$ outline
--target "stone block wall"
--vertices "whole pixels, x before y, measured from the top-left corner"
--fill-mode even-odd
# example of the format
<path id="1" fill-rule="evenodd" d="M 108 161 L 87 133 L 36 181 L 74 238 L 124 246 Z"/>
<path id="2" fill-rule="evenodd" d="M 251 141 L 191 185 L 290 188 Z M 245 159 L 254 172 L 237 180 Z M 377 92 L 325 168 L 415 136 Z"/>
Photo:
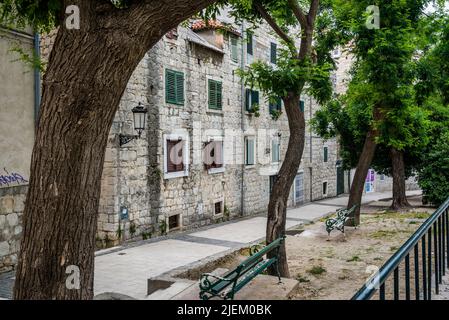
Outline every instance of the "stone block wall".
<path id="1" fill-rule="evenodd" d="M 26 198 L 27 186 L 19 186 L 15 187 L 5 188 L 0 189 L 0 273 L 11 270 L 13 269 L 17 262 L 18 254 L 22 232 L 22 216 L 24 208 L 24 203 Z"/>

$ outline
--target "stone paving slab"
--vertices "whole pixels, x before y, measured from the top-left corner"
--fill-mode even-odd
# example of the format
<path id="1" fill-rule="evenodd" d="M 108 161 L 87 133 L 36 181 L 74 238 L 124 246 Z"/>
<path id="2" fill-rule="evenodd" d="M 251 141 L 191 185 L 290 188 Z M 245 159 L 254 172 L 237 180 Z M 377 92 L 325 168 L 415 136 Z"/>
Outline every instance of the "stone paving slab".
<path id="1" fill-rule="evenodd" d="M 228 224 L 204 231 L 202 231 L 189 234 L 192 236 L 227 241 L 247 243 L 256 241 L 265 237 L 266 233 L 266 228 L 267 218 L 259 217 Z M 299 221 L 287 221 L 286 226 L 288 228 L 301 224 Z"/>
<path id="2" fill-rule="evenodd" d="M 314 221 L 328 215 L 328 214 L 333 212 L 342 207 L 336 206 L 311 204 L 303 207 L 292 209 L 287 211 L 287 219 L 291 218 L 300 219 L 307 221 Z"/>
<path id="3" fill-rule="evenodd" d="M 95 295 L 106 292 L 115 292 L 127 295 L 139 299 L 144 299 L 147 294 L 147 279 L 158 275 L 175 268 L 204 258 L 228 249 L 227 247 L 205 244 L 174 240 L 166 240 L 160 242 L 152 243 L 96 257 L 95 266 Z"/>

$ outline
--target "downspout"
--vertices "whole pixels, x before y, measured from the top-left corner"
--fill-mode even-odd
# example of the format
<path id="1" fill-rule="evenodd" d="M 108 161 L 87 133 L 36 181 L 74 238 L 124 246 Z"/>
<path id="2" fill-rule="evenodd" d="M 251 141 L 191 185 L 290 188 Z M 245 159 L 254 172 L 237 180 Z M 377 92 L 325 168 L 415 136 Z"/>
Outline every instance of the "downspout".
<path id="1" fill-rule="evenodd" d="M 313 200 L 313 133 L 312 126 L 309 125 L 309 154 L 310 152 L 309 159 L 309 169 L 310 183 L 309 192 L 310 202 L 314 201 Z M 312 97 L 309 97 L 309 121 L 312 119 L 313 113 L 312 109 L 313 105 L 312 101 Z"/>
<path id="2" fill-rule="evenodd" d="M 241 215 L 244 216 L 244 204 L 245 200 L 244 179 L 245 173 L 244 175 L 245 167 L 245 145 L 244 130 L 245 100 L 244 102 L 245 96 L 245 91 L 244 82 L 242 78 L 241 81 L 241 129 L 243 141 L 243 152 L 242 165 L 241 188 Z M 244 60 L 245 53 L 244 46 L 244 41 L 242 41 L 241 50 L 241 69 L 243 70 L 245 65 Z M 242 21 L 241 29 L 241 33 L 243 40 L 245 36 L 245 30 L 244 21 Z"/>
<path id="3" fill-rule="evenodd" d="M 40 78 L 41 76 L 39 68 L 35 67 L 34 70 L 34 109 L 35 121 L 36 127 L 37 127 L 39 116 L 40 105 L 41 99 L 41 82 Z M 40 54 L 40 37 L 38 33 L 34 33 L 34 52 L 37 58 L 40 60 L 41 55 Z"/>

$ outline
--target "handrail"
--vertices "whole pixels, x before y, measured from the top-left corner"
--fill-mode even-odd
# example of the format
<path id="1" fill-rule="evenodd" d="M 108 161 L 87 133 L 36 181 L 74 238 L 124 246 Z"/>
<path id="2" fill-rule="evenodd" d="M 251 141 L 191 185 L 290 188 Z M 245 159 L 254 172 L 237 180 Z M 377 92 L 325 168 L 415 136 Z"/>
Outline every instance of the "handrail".
<path id="1" fill-rule="evenodd" d="M 443 240 L 443 248 L 446 241 L 449 245 L 449 230 L 447 229 L 448 219 L 449 197 L 417 230 L 380 269 L 377 275 L 373 277 L 353 296 L 351 300 L 367 300 L 371 298 L 377 290 L 376 284 L 379 285 L 383 285 L 387 279 L 399 266 L 408 256 L 412 250 L 416 247 L 419 241 L 423 239 L 430 229 L 436 223 L 438 223 L 440 233 L 438 236 L 434 233 L 435 242 L 435 246 L 438 251 L 438 246 L 439 244 L 441 249 L 441 243 Z M 438 257 L 434 257 L 434 259 L 444 259 L 449 252 L 438 252 L 441 255 Z M 441 216 L 443 218 L 442 229 L 441 226 Z M 431 239 L 429 239 L 429 245 L 431 245 Z M 445 246 L 445 250 L 449 250 L 449 248 Z M 445 212 L 446 216 L 442 216 Z M 446 235 L 446 239 L 444 239 L 444 235 Z M 431 282 L 427 285 L 431 286 Z"/>

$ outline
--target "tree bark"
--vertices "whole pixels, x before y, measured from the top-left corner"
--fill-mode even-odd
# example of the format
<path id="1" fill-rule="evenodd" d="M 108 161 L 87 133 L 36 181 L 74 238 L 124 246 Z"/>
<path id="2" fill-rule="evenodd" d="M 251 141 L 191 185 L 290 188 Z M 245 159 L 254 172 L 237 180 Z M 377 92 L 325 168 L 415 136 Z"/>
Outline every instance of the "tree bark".
<path id="1" fill-rule="evenodd" d="M 349 209 L 355 205 L 357 205 L 356 209 L 347 221 L 346 225 L 351 226 L 356 226 L 360 224 L 360 206 L 365 184 L 366 179 L 371 163 L 373 159 L 376 147 L 375 138 L 377 133 L 372 129 L 370 129 L 366 137 L 362 152 L 360 155 L 351 186 L 347 208 Z"/>
<path id="2" fill-rule="evenodd" d="M 393 188 L 393 197 L 392 204 L 390 208 L 395 211 L 404 208 L 410 207 L 409 203 L 406 196 L 405 177 L 405 168 L 404 161 L 403 152 L 398 150 L 394 148 L 391 148 L 390 152 L 392 164 Z"/>
<path id="3" fill-rule="evenodd" d="M 291 187 L 300 165 L 304 147 L 305 131 L 305 124 L 304 113 L 300 111 L 299 106 L 300 97 L 292 93 L 288 95 L 288 97 L 283 99 L 288 120 L 290 135 L 286 154 L 276 180 L 272 188 L 268 208 L 267 230 L 266 239 L 268 244 L 285 234 L 287 203 Z M 286 253 L 285 244 L 280 248 L 278 266 L 281 277 L 289 277 L 289 273 Z M 277 275 L 277 270 L 275 266 L 271 266 L 268 271 L 270 275 Z M 276 253 L 271 253 L 268 257 L 273 257 Z"/>
<path id="4" fill-rule="evenodd" d="M 44 77 L 41 109 L 32 156 L 30 182 L 23 217 L 23 235 L 17 268 L 14 295 L 14 299 L 92 299 L 93 293 L 95 239 L 104 155 L 109 131 L 121 97 L 132 73 L 145 54 L 165 33 L 196 12 L 214 2 L 214 0 L 142 1 L 133 3 L 128 9 L 118 10 L 108 2 L 97 0 L 64 0 L 64 8 L 69 5 L 76 5 L 80 8 L 81 30 L 69 30 L 61 23 L 50 57 L 47 71 Z M 70 266 L 79 268 L 79 289 L 76 288 L 76 274 Z M 72 286 L 65 285 L 69 276 L 73 276 Z"/>

